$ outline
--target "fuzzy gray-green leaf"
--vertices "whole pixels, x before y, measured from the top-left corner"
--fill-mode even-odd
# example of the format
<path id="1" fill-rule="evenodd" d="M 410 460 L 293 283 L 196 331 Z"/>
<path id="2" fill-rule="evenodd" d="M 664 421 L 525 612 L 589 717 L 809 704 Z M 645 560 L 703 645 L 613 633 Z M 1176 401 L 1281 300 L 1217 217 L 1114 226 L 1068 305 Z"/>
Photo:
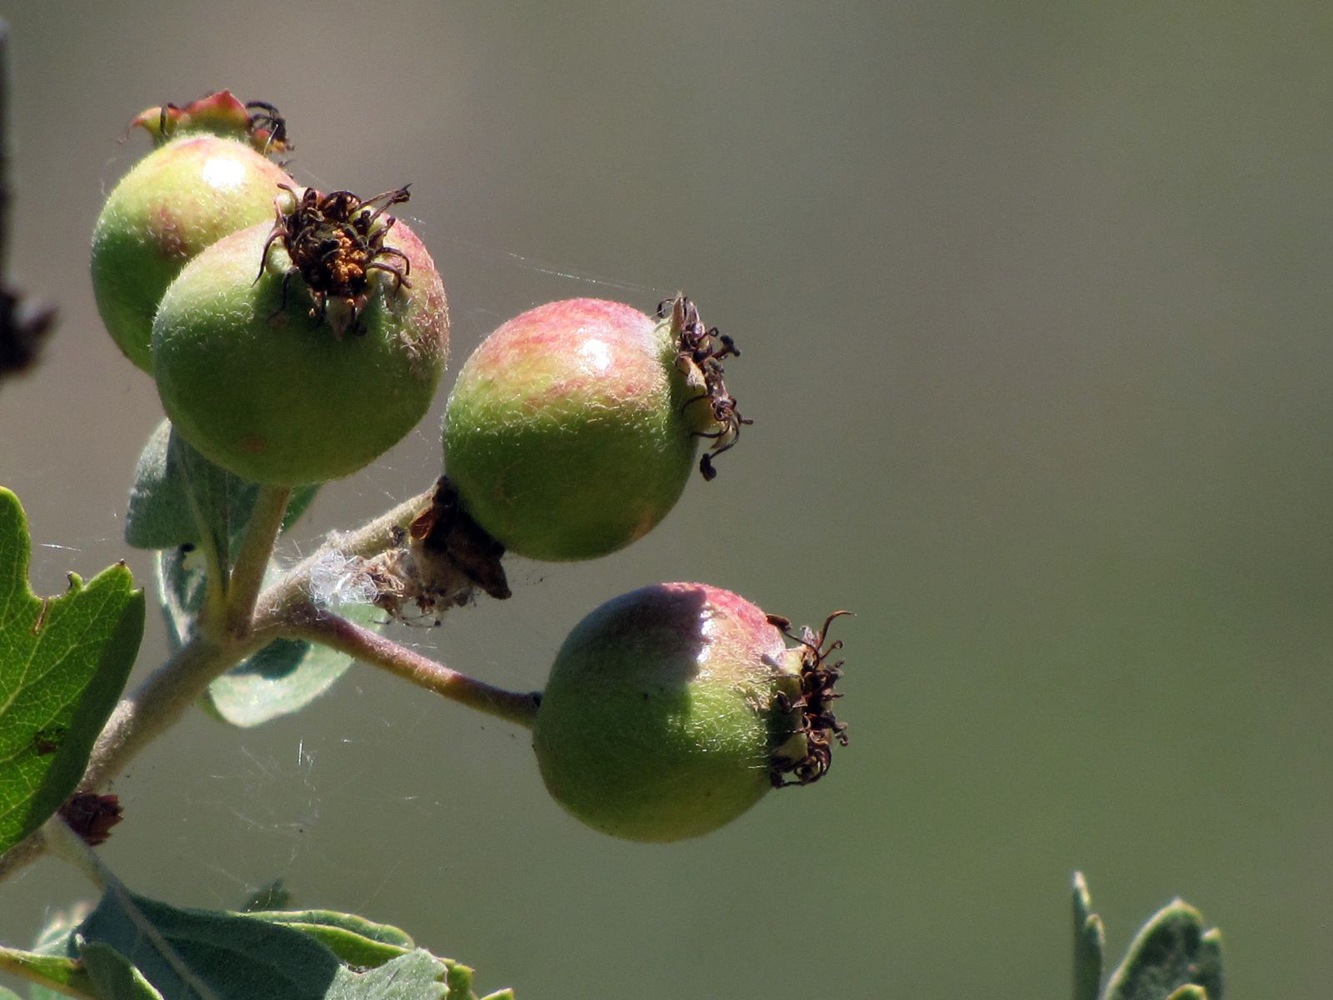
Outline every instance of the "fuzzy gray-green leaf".
<path id="1" fill-rule="evenodd" d="M 352 659 L 327 647 L 296 640 L 277 640 L 214 680 L 208 689 L 203 704 L 217 719 L 242 728 L 252 727 L 300 710 L 331 687 L 351 667 Z M 201 551 L 178 548 L 158 552 L 155 564 L 159 596 L 168 623 L 168 641 L 174 650 L 189 640 L 205 595 L 206 567 Z M 348 616 L 368 624 L 379 612 L 373 605 L 348 608 Z M 276 567 L 270 567 L 270 576 L 276 576 Z"/>
<path id="2" fill-rule="evenodd" d="M 126 544 L 142 549 L 167 549 L 200 542 L 200 529 L 191 504 L 191 473 L 199 480 L 194 491 L 204 501 L 204 516 L 225 528 L 226 537 L 233 539 L 249 518 L 260 487 L 215 466 L 182 441 L 166 419 L 153 432 L 140 455 L 129 497 L 125 531 Z M 283 524 L 284 531 L 300 517 L 318 492 L 318 484 L 294 489 Z"/>
<path id="3" fill-rule="evenodd" d="M 341 967 L 333 954 L 317 942 L 292 929 L 230 913 L 180 909 L 147 898 L 114 890 L 106 892 L 97 908 L 78 930 L 85 940 L 104 944 L 127 958 L 167 1000 L 191 1000 L 210 991 L 220 1000 L 276 996 L 289 1000 L 320 1000 L 326 996 Z"/>
<path id="4" fill-rule="evenodd" d="M 428 952 L 419 949 L 400 956 L 374 969 L 364 972 L 354 972 L 344 968 L 328 993 L 328 1000 L 438 1000 L 445 996 L 446 986 L 441 980 L 447 972 L 446 964 Z"/>
<path id="5" fill-rule="evenodd" d="M 1181 987 L 1192 984 L 1203 988 L 1209 1000 L 1222 1000 L 1222 981 L 1220 935 L 1216 928 L 1205 933 L 1202 918 L 1197 910 L 1178 899 L 1162 909 L 1147 922 L 1134 939 L 1124 960 L 1111 978 L 1106 991 L 1106 1000 L 1165 1000 Z"/>
<path id="6" fill-rule="evenodd" d="M 376 967 L 410 952 L 416 946 L 409 935 L 395 927 L 370 921 L 356 915 L 320 910 L 249 912 L 250 917 L 289 927 L 312 937 L 330 949 L 344 964 L 364 968 Z"/>
<path id="7" fill-rule="evenodd" d="M 79 957 L 95 989 L 100 1000 L 163 1000 L 162 994 L 147 981 L 141 972 L 122 955 L 107 945 L 95 942 L 85 942 L 79 949 Z"/>

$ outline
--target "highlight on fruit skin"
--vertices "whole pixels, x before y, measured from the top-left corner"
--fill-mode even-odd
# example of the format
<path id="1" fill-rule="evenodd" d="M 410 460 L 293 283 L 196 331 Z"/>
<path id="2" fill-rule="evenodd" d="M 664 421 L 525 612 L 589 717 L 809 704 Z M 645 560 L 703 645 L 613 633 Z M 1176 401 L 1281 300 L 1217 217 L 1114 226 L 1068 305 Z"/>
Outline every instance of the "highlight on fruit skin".
<path id="1" fill-rule="evenodd" d="M 96 303 L 105 327 L 126 357 L 151 375 L 151 323 L 167 286 L 194 256 L 225 235 L 272 218 L 274 201 L 282 184 L 295 185 L 289 174 L 259 149 L 275 152 L 288 148 L 285 123 L 270 104 L 255 101 L 250 109 L 225 90 L 180 108 L 170 105 L 141 112 L 132 124 L 145 128 L 154 138 L 155 149 L 140 160 L 115 186 L 99 214 L 92 239 L 91 274 Z"/>
<path id="2" fill-rule="evenodd" d="M 700 836 L 721 827 L 749 809 L 772 788 L 812 783 L 829 770 L 833 743 L 847 744 L 846 729 L 830 708 L 842 664 L 827 661 L 842 643 L 826 641 L 830 621 L 846 612 L 834 612 L 819 631 L 792 632 L 787 620 L 769 615 L 733 592 L 699 583 L 667 583 L 643 588 L 608 601 L 574 627 L 557 655 L 534 725 L 534 748 L 546 787 L 559 804 L 585 824 L 610 835 L 637 841 L 664 842 Z"/>
<path id="3" fill-rule="evenodd" d="M 444 425 L 445 470 L 472 516 L 510 551 L 532 558 L 555 561 L 588 559 L 614 552 L 643 536 L 664 518 L 683 491 L 701 441 L 708 446 L 699 466 L 706 479 L 716 475 L 710 458 L 732 447 L 745 423 L 723 381 L 721 359 L 739 354 L 732 339 L 703 326 L 692 303 L 682 295 L 666 301 L 653 317 L 620 302 L 586 298 L 548 302 L 511 319 L 489 335 L 464 364 L 448 401 Z"/>
<path id="4" fill-rule="evenodd" d="M 152 350 L 155 378 L 165 411 L 178 431 L 207 458 L 250 481 L 279 485 L 296 485 L 343 477 L 365 466 L 406 435 L 428 411 L 447 359 L 449 324 L 444 287 L 427 250 L 410 228 L 381 215 L 367 234 L 411 282 L 385 270 L 367 269 L 366 247 L 331 224 L 348 256 L 344 276 L 360 271 L 352 301 L 310 289 L 282 241 L 272 239 L 276 224 L 271 219 L 223 238 L 193 259 L 167 290 L 153 325 Z M 292 195 L 285 208 L 297 212 Z"/>

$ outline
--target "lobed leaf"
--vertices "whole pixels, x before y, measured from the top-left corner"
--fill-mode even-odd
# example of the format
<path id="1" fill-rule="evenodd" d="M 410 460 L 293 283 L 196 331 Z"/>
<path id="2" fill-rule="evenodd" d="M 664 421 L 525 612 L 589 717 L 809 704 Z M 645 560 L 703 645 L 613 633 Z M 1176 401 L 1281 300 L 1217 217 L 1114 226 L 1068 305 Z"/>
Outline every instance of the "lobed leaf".
<path id="1" fill-rule="evenodd" d="M 1178 898 L 1159 911 L 1143 927 L 1133 941 L 1124 960 L 1111 978 L 1106 990 L 1106 1000 L 1183 1000 L 1194 995 L 1187 991 L 1181 994 L 1181 988 L 1191 985 L 1204 989 L 1207 1000 L 1222 1000 L 1221 937 L 1216 928 L 1205 932 L 1201 913 Z"/>
<path id="2" fill-rule="evenodd" d="M 355 915 L 317 910 L 298 911 L 263 911 L 247 913 L 249 917 L 292 928 L 310 936 L 330 949 L 344 964 L 365 968 L 377 967 L 412 951 L 416 947 L 411 937 L 396 927 L 376 923 Z"/>
<path id="3" fill-rule="evenodd" d="M 32 592 L 27 579 L 31 543 L 24 513 L 15 494 L 0 487 L 0 853 L 18 843 L 50 817 L 74 791 L 83 774 L 94 743 L 116 703 L 131 670 L 142 636 L 145 612 L 144 592 L 134 590 L 131 573 L 122 563 L 106 569 L 86 584 L 71 573 L 69 589 L 61 597 L 40 599 Z"/>
<path id="4" fill-rule="evenodd" d="M 447 971 L 446 963 L 424 950 L 419 949 L 407 953 L 377 968 L 361 973 L 342 968 L 337 979 L 327 994 L 328 1000 L 439 1000 L 446 995 L 446 984 L 440 981 Z M 449 990 L 451 1000 L 454 994 Z"/>
<path id="5" fill-rule="evenodd" d="M 1091 912 L 1091 901 L 1083 874 L 1077 871 L 1073 878 L 1073 1000 L 1098 1000 L 1104 957 L 1104 929 L 1100 916 Z"/>
<path id="6" fill-rule="evenodd" d="M 104 1000 L 248 1000 L 255 997 L 318 998 L 325 1000 L 416 1000 L 420 998 L 472 1000 L 472 969 L 418 948 L 403 930 L 350 914 L 321 910 L 236 913 L 181 909 L 129 893 L 117 884 L 106 892 L 96 908 L 76 927 L 73 920 L 86 906 L 55 916 L 32 953 L 0 950 L 0 970 L 17 972 L 41 985 L 33 987 L 33 1000 L 72 995 Z M 510 990 L 490 994 L 489 1000 L 514 1000 Z"/>
<path id="7" fill-rule="evenodd" d="M 38 989 L 56 996 L 77 996 L 97 997 L 92 981 L 78 961 L 71 957 L 18 950 L 0 946 L 0 972 L 4 972 L 38 983 L 47 983 L 57 988 L 60 992 L 48 991 L 39 986 L 33 991 L 36 996 Z"/>
<path id="8" fill-rule="evenodd" d="M 177 908 L 123 891 L 108 891 L 78 932 L 86 941 L 104 944 L 127 958 L 166 1000 L 191 1000 L 212 994 L 220 999 L 280 996 L 287 1000 L 316 1000 L 326 997 L 341 968 L 334 954 L 316 941 L 292 929 L 237 914 Z"/>
<path id="9" fill-rule="evenodd" d="M 78 948 L 80 960 L 92 983 L 99 1000 L 164 1000 L 163 995 L 147 981 L 141 972 L 122 955 L 106 945 L 94 942 L 85 942 Z"/>

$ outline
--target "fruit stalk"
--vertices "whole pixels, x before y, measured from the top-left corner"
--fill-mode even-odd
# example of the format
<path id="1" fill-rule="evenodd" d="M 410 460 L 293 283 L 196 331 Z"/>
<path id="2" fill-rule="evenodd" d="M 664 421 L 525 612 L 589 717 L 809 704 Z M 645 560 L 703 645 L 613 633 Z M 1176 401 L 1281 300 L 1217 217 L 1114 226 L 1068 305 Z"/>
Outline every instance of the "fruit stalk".
<path id="1" fill-rule="evenodd" d="M 290 621 L 281 628 L 282 637 L 321 643 L 458 703 L 529 729 L 533 727 L 541 697 L 539 692 L 520 693 L 498 688 L 465 675 L 341 617 L 308 605 L 305 614 L 294 613 Z"/>

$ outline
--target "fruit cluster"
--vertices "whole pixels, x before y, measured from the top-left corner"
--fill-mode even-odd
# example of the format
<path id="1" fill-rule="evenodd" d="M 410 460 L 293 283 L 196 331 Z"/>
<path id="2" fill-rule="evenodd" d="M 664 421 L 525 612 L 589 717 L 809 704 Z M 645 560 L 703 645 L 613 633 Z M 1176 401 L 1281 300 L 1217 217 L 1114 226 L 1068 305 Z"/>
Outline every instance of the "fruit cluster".
<path id="1" fill-rule="evenodd" d="M 301 186 L 279 158 L 291 151 L 286 122 L 271 104 L 241 102 L 224 90 L 183 107 L 150 108 L 135 119 L 156 145 L 114 188 L 95 226 L 92 282 L 104 325 L 127 358 L 154 378 L 166 414 L 183 439 L 210 461 L 249 482 L 289 488 L 344 477 L 366 466 L 416 426 L 430 408 L 448 354 L 449 322 L 444 285 L 422 241 L 390 211 L 410 198 L 406 185 L 371 198 Z M 509 595 L 498 560 L 505 550 L 539 560 L 584 560 L 615 552 L 646 534 L 669 513 L 696 464 L 706 481 L 747 424 L 724 378 L 723 361 L 740 355 L 734 340 L 703 324 L 692 301 L 678 294 L 649 314 L 618 302 L 581 298 L 542 304 L 502 324 L 464 363 L 444 411 L 442 490 L 399 549 L 374 569 L 379 605 L 397 615 L 408 599 L 424 610 L 467 600 L 473 583 L 494 597 Z M 545 783 L 563 807 L 598 830 L 637 840 L 670 840 L 706 833 L 742 813 L 770 787 L 811 782 L 828 768 L 831 739 L 846 740 L 829 707 L 838 665 L 825 665 L 825 631 L 798 634 L 733 593 L 698 584 L 666 584 L 629 593 L 597 609 L 573 630 L 558 655 L 534 725 L 534 746 Z"/>

